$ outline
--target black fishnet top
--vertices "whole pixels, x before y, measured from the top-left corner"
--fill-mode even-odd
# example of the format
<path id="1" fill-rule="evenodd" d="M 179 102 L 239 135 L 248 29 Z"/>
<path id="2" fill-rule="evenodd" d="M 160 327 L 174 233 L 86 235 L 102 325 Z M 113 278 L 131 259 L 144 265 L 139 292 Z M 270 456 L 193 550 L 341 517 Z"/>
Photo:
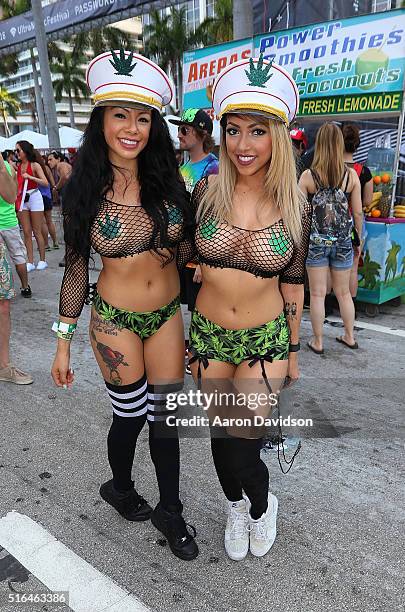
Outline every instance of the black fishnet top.
<path id="1" fill-rule="evenodd" d="M 237 227 L 226 222 L 216 222 L 208 213 L 199 222 L 195 230 L 194 247 L 200 263 L 214 267 L 227 268 L 233 268 L 248 272 L 258 277 L 267 278 L 279 276 L 282 283 L 295 284 L 304 284 L 305 262 L 307 256 L 311 224 L 312 208 L 310 203 L 305 202 L 302 214 L 303 234 L 301 243 L 299 247 L 295 246 L 282 220 L 277 221 L 267 228 L 256 230 L 249 230 Z M 196 210 L 208 187 L 208 179 L 205 177 L 196 184 L 192 196 L 192 206 Z M 193 245 L 188 245 L 191 255 L 193 250 Z M 185 252 L 185 245 L 181 244 L 181 250 Z"/>
<path id="2" fill-rule="evenodd" d="M 92 248 L 103 257 L 110 258 L 130 257 L 151 249 L 174 248 L 184 237 L 185 232 L 182 213 L 176 206 L 166 204 L 166 209 L 168 213 L 168 239 L 167 244 L 163 244 L 153 221 L 146 211 L 142 206 L 129 206 L 116 203 L 106 199 L 101 202 L 98 213 L 90 228 L 90 243 Z M 86 257 L 79 255 L 67 245 L 66 254 L 65 271 L 61 287 L 59 311 L 61 316 L 73 318 L 79 317 L 88 294 L 89 286 L 89 277 L 88 268 L 90 253 L 90 248 Z"/>

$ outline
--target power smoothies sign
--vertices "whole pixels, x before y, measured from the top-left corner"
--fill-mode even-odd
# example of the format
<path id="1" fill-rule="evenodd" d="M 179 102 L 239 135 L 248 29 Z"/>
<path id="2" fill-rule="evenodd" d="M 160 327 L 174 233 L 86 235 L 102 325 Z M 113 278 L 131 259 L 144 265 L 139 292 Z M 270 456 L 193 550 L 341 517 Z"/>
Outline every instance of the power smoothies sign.
<path id="1" fill-rule="evenodd" d="M 212 85 L 216 76 L 228 65 L 235 62 L 252 56 L 253 42 L 251 38 L 243 40 L 231 42 L 200 49 L 185 53 L 183 57 L 183 94 L 184 92 L 183 105 L 184 109 L 191 108 L 203 108 L 213 116 L 211 95 Z"/>
<path id="2" fill-rule="evenodd" d="M 211 107 L 210 92 L 215 76 L 227 65 L 240 59 L 258 55 L 262 52 L 266 58 L 273 59 L 291 73 L 297 84 L 300 94 L 300 115 L 323 115 L 388 112 L 399 112 L 402 107 L 402 98 L 405 64 L 405 10 L 390 11 L 259 35 L 253 38 L 214 46 L 185 53 L 183 70 L 184 108 L 198 107 L 207 109 Z"/>
<path id="3" fill-rule="evenodd" d="M 312 115 L 400 111 L 401 107 L 402 94 L 394 95 L 390 92 L 402 92 L 404 76 L 405 38 L 405 11 L 399 10 L 348 19 L 256 36 L 254 40 L 255 55 L 263 53 L 266 58 L 272 58 L 290 72 L 295 80 L 299 90 L 301 99 L 299 115 Z"/>

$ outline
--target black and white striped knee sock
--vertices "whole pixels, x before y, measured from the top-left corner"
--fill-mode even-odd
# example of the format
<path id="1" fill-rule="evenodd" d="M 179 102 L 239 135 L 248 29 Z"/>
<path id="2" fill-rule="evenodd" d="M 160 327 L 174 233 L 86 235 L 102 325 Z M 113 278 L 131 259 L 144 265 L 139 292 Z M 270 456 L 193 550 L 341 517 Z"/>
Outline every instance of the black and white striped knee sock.
<path id="1" fill-rule="evenodd" d="M 113 476 L 114 487 L 119 491 L 126 491 L 132 489 L 134 484 L 132 480 L 132 470 L 138 436 L 145 424 L 147 411 L 147 384 L 145 374 L 141 379 L 129 385 L 117 386 L 106 382 L 106 387 L 112 403 L 113 411 L 113 419 L 107 439 L 108 457 Z"/>
<path id="2" fill-rule="evenodd" d="M 177 413 L 177 408 L 169 408 L 167 401 L 171 394 L 173 394 L 182 389 L 184 383 L 173 383 L 161 385 L 155 385 L 148 383 L 148 399 L 147 418 L 148 422 L 161 422 L 165 421 L 167 416 Z"/>
<path id="3" fill-rule="evenodd" d="M 141 416 L 147 413 L 148 405 L 148 388 L 145 374 L 137 381 L 130 384 L 117 386 L 105 381 L 108 393 L 110 397 L 114 413 L 121 417 L 136 417 Z"/>

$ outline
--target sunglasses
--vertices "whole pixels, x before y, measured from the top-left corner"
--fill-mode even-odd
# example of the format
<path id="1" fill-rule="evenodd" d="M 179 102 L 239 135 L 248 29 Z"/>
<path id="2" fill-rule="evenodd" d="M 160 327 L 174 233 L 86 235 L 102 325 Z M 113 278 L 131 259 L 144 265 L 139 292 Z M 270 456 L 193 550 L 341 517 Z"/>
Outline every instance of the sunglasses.
<path id="1" fill-rule="evenodd" d="M 183 125 L 178 127 L 178 132 L 185 136 L 191 131 L 191 127 L 190 127 Z"/>
<path id="2" fill-rule="evenodd" d="M 21 149 L 16 149 L 13 151 L 17 154 L 19 154 L 21 151 Z"/>

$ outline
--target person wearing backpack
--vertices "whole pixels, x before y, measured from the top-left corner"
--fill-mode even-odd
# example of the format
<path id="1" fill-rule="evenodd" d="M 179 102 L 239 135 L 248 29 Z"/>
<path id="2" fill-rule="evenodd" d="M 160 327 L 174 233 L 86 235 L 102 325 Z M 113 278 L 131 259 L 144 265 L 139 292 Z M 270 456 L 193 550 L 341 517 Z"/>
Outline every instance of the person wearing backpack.
<path id="1" fill-rule="evenodd" d="M 355 313 L 353 301 L 350 291 L 350 278 L 354 255 L 360 252 L 359 246 L 353 246 L 352 239 L 353 229 L 361 236 L 363 219 L 360 184 L 356 171 L 344 165 L 344 144 L 342 132 L 335 123 L 325 123 L 319 130 L 316 137 L 314 158 L 311 168 L 303 173 L 299 182 L 300 188 L 312 203 L 313 211 L 309 250 L 306 263 L 310 288 L 310 309 L 313 337 L 307 346 L 317 354 L 323 354 L 323 324 L 325 316 L 325 298 L 327 291 L 329 269 L 330 271 L 333 290 L 337 299 L 345 330 L 343 335 L 335 339 L 351 349 L 357 349 L 358 345 L 354 338 L 354 325 Z"/>
<path id="2" fill-rule="evenodd" d="M 353 156 L 360 144 L 360 132 L 357 126 L 353 124 L 348 123 L 341 126 L 345 146 L 344 159 L 346 166 L 355 170 L 360 180 L 362 205 L 363 209 L 367 207 L 371 203 L 373 194 L 373 178 L 370 170 L 365 164 L 354 162 Z M 359 254 L 354 256 L 354 260 L 350 280 L 350 289 L 352 297 L 355 298 L 357 294 L 358 282 L 358 269 L 359 261 L 362 249 L 366 236 L 366 229 L 364 215 L 363 217 L 361 240 L 361 246 Z"/>

